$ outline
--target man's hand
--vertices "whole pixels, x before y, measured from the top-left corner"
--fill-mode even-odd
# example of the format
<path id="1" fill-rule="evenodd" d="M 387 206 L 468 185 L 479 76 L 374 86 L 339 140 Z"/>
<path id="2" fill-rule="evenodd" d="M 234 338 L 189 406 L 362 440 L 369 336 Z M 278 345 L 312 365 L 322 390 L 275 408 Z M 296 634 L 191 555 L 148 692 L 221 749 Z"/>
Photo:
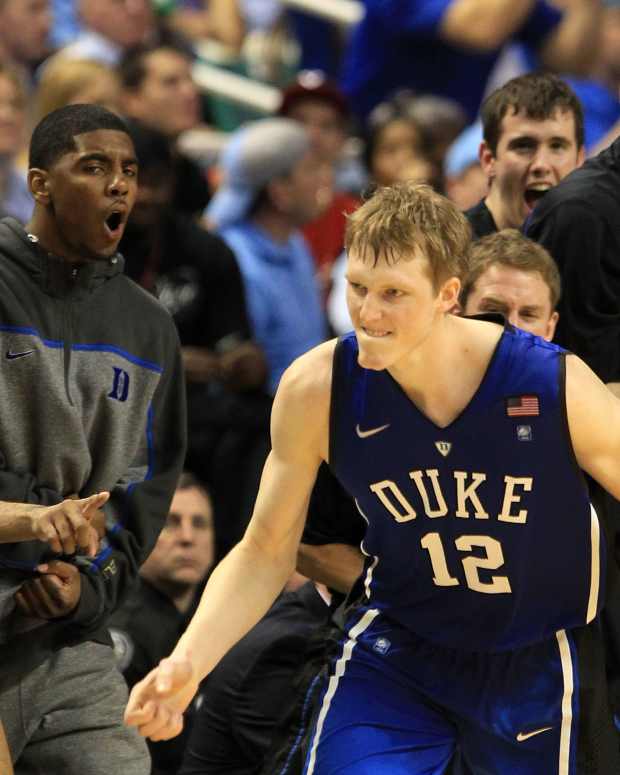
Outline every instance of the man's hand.
<path id="1" fill-rule="evenodd" d="M 68 616 L 77 606 L 80 599 L 81 589 L 80 572 L 76 566 L 57 560 L 38 566 L 40 577 L 25 582 L 15 596 L 18 609 L 25 615 L 33 618 L 52 619 Z"/>
<path id="2" fill-rule="evenodd" d="M 69 498 L 56 505 L 48 507 L 33 506 L 28 514 L 30 538 L 47 542 L 55 553 L 72 554 L 78 551 L 94 556 L 97 552 L 99 534 L 91 523 L 99 514 L 102 507 L 109 498 L 109 492 L 102 492 L 86 498 L 78 499 Z"/>
<path id="3" fill-rule="evenodd" d="M 176 736 L 183 730 L 183 713 L 190 703 L 198 688 L 198 683 L 193 676 L 192 664 L 189 660 L 176 657 L 171 657 L 160 661 L 159 666 L 151 671 L 143 680 L 133 686 L 124 716 L 125 723 L 130 726 L 136 726 L 143 737 L 149 737 L 152 741 L 166 740 Z"/>

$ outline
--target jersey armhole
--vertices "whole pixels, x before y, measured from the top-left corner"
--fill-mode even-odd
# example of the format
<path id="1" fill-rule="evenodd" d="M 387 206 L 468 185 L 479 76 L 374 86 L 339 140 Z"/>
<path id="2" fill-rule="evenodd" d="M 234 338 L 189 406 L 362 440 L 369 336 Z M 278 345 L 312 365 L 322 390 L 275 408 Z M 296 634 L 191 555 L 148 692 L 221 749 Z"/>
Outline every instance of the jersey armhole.
<path id="1" fill-rule="evenodd" d="M 586 477 L 577 460 L 574 450 L 570 433 L 566 401 L 566 356 L 571 353 L 561 352 L 559 356 L 560 360 L 558 372 L 558 383 L 560 402 L 560 414 L 562 427 L 567 445 L 568 453 L 571 463 L 576 473 L 582 482 L 587 492 L 588 488 Z"/>
<path id="2" fill-rule="evenodd" d="M 342 353 L 344 348 L 343 337 L 339 337 L 334 348 L 332 370 L 332 377 L 330 401 L 329 431 L 328 452 L 328 460 L 326 461 L 333 473 L 335 474 L 334 464 L 336 457 L 336 435 L 338 406 L 338 402 L 336 394 L 336 387 L 343 376 L 343 360 Z"/>

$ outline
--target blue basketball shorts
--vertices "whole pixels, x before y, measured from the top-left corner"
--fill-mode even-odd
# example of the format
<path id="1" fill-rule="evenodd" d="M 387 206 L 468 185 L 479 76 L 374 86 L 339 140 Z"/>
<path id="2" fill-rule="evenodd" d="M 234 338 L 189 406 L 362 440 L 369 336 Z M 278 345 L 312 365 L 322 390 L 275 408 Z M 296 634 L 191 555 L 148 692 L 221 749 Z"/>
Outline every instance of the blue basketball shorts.
<path id="1" fill-rule="evenodd" d="M 307 740 L 303 775 L 444 775 L 458 750 L 458 772 L 464 775 L 609 775 L 620 772 L 620 742 L 607 697 L 599 621 L 579 630 L 557 632 L 552 639 L 511 652 L 493 654 L 466 652 L 429 643 L 387 619 L 378 610 L 362 607 L 349 614 Z"/>

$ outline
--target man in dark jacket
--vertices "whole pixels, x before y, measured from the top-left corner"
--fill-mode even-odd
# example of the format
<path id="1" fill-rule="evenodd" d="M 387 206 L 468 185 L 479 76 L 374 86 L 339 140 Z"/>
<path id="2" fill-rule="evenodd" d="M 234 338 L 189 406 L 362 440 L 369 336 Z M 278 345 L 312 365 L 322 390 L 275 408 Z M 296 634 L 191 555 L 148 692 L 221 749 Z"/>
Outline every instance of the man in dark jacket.
<path id="1" fill-rule="evenodd" d="M 580 356 L 616 395 L 620 395 L 620 154 L 620 138 L 572 173 L 544 197 L 526 223 L 525 232 L 549 251 L 557 263 L 562 281 L 562 294 L 558 308 L 560 314 L 556 335 L 556 342 Z M 616 721 L 620 725 L 620 504 L 594 483 L 591 487 L 593 500 L 606 528 L 608 545 L 616 560 L 608 563 L 606 607 L 603 613 L 607 646 L 608 675 Z"/>
<path id="2" fill-rule="evenodd" d="M 570 175 L 541 201 L 526 223 L 525 232 L 549 251 L 557 263 L 562 277 L 563 291 L 559 305 L 560 319 L 556 335 L 558 343 L 579 354 L 605 383 L 620 383 L 620 225 L 620 139 Z"/>
<path id="3" fill-rule="evenodd" d="M 197 597 L 215 560 L 214 513 L 210 494 L 192 474 L 184 471 L 179 481 L 165 525 L 153 550 L 141 568 L 139 582 L 121 607 L 111 616 L 109 629 L 112 636 L 118 666 L 124 676 L 129 688 L 147 675 L 173 648 L 191 617 L 197 603 Z M 181 764 L 188 729 L 191 725 L 191 709 L 187 714 L 184 734 L 171 740 L 157 742 L 147 741 L 152 761 L 151 775 L 169 775 L 177 772 Z"/>
<path id="4" fill-rule="evenodd" d="M 102 490 L 111 493 L 99 516 L 102 537 L 96 557 L 75 553 L 52 554 L 35 540 L 0 548 L 0 712 L 17 772 L 32 772 L 143 775 L 150 769 L 144 744 L 121 725 L 126 689 L 115 664 L 105 621 L 134 583 L 138 569 L 155 542 L 166 515 L 183 460 L 185 448 L 185 402 L 178 339 L 171 318 L 159 303 L 125 276 L 117 246 L 136 195 L 137 164 L 133 146 L 122 120 L 96 105 L 72 105 L 49 114 L 35 129 L 31 141 L 28 180 L 35 204 L 32 220 L 24 227 L 10 218 L 0 222 L 0 334 L 4 365 L 0 373 L 0 500 L 53 505 L 70 496 L 83 497 Z"/>

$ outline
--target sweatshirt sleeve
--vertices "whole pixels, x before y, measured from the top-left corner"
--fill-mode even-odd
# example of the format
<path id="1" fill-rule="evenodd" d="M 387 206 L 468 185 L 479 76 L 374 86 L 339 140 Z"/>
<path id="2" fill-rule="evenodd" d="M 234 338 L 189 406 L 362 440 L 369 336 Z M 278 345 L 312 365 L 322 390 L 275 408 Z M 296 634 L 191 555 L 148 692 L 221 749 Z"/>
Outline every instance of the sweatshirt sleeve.
<path id="1" fill-rule="evenodd" d="M 61 494 L 54 489 L 41 485 L 33 475 L 28 473 L 17 473 L 8 469 L 4 456 L 0 451 L 0 500 L 19 503 L 28 503 L 44 505 L 53 505 L 60 502 L 63 498 Z"/>
<path id="2" fill-rule="evenodd" d="M 153 548 L 166 517 L 184 463 L 186 443 L 186 420 L 185 387 L 178 338 L 174 330 L 174 342 L 170 345 L 167 363 L 149 408 L 143 443 L 122 480 L 112 489 L 110 500 L 105 506 L 108 529 L 98 555 L 92 559 L 80 557 L 77 561 L 80 567 L 82 584 L 80 603 L 68 620 L 89 629 L 102 623 L 124 598 L 135 582 L 139 568 Z"/>
<path id="3" fill-rule="evenodd" d="M 620 338 L 620 316 L 617 303 L 620 284 L 615 267 L 614 251 L 617 245 L 617 239 L 608 223 L 590 202 L 578 199 L 558 200 L 553 207 L 536 209 L 524 228 L 526 235 L 543 245 L 550 253 L 558 265 L 562 281 L 562 293 L 558 309 L 560 314 L 556 336 L 557 342 L 583 359 L 604 382 L 620 380 L 620 350 L 617 345 Z"/>

